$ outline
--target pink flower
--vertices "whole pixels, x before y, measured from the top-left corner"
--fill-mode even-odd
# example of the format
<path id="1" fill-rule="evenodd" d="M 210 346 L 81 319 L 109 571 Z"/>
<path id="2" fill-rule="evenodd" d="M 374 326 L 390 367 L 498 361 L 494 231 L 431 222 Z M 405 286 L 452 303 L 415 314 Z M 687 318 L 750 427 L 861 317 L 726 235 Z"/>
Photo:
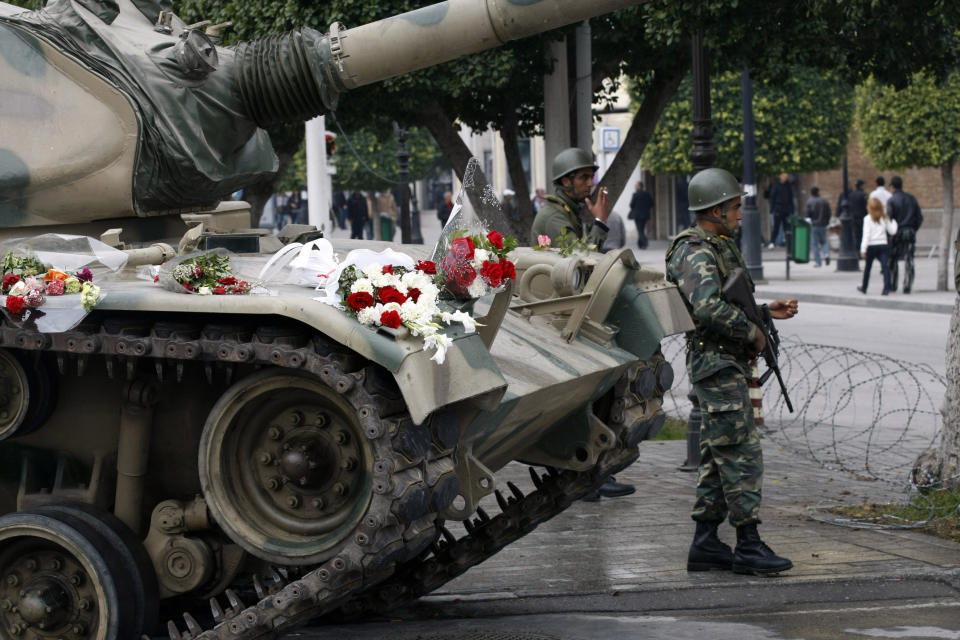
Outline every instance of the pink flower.
<path id="1" fill-rule="evenodd" d="M 545 235 L 538 235 L 538 246 L 543 247 L 551 247 L 551 240 L 549 236 Z"/>
<path id="2" fill-rule="evenodd" d="M 60 280 L 53 280 L 48 282 L 46 286 L 46 291 L 47 295 L 56 296 L 62 295 L 65 289 L 65 285 L 64 281 Z"/>

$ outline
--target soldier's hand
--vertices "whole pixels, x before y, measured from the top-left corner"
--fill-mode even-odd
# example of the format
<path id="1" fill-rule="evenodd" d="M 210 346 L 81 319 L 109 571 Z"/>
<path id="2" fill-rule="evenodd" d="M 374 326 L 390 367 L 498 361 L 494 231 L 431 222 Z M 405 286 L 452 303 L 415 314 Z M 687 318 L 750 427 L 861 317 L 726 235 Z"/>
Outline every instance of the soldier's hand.
<path id="1" fill-rule="evenodd" d="M 758 354 L 762 352 L 766 345 L 766 339 L 763 332 L 758 330 L 755 338 L 752 343 L 753 348 L 754 352 Z"/>
<path id="2" fill-rule="evenodd" d="M 798 313 L 798 302 L 795 298 L 790 300 L 778 300 L 771 302 L 768 306 L 770 313 L 773 318 L 782 320 L 791 318 Z"/>
<path id="3" fill-rule="evenodd" d="M 601 187 L 594 193 L 595 201 L 588 197 L 585 201 L 588 209 L 593 217 L 605 223 L 609 217 L 612 205 L 609 201 L 606 187 Z"/>

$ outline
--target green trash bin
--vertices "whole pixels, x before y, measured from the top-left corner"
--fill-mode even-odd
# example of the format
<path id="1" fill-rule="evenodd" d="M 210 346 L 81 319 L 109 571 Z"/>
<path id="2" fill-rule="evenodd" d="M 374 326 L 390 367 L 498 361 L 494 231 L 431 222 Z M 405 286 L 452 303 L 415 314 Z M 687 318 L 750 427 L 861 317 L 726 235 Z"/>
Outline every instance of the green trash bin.
<path id="1" fill-rule="evenodd" d="M 393 220 L 387 213 L 382 213 L 380 217 L 380 222 L 381 240 L 391 242 L 393 239 L 395 232 L 395 225 Z"/>
<path id="2" fill-rule="evenodd" d="M 788 222 L 790 226 L 790 239 L 788 243 L 788 255 L 789 259 L 797 263 L 804 264 L 809 262 L 810 258 L 810 249 L 812 229 L 811 223 L 802 217 L 794 215 L 789 218 Z"/>

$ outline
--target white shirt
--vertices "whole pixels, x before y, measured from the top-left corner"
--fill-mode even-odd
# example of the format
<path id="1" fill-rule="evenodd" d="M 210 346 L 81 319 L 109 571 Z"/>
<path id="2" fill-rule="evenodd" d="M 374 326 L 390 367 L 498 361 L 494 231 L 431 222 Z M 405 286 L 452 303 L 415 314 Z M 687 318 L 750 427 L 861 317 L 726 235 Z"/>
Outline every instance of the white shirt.
<path id="1" fill-rule="evenodd" d="M 897 231 L 897 222 L 891 218 L 884 220 L 882 217 L 879 222 L 874 222 L 869 214 L 864 217 L 863 223 L 861 248 L 860 250 L 861 254 L 866 253 L 867 246 L 887 245 L 887 234 L 895 235 Z"/>
<path id="2" fill-rule="evenodd" d="M 887 202 L 892 195 L 892 193 L 884 186 L 879 186 L 875 189 L 869 194 L 869 198 L 876 198 L 886 207 Z"/>

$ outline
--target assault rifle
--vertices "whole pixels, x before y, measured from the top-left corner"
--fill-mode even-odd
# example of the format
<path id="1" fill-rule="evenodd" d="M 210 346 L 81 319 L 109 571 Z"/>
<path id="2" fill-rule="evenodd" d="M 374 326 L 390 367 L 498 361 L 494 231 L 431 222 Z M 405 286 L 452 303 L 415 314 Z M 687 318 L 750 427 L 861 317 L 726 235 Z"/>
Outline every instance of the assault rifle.
<path id="1" fill-rule="evenodd" d="M 760 355 L 764 358 L 768 369 L 760 376 L 759 380 L 761 387 L 772 373 L 776 374 L 783 397 L 790 412 L 794 411 L 778 365 L 780 338 L 767 305 L 758 306 L 751 291 L 745 271 L 738 267 L 732 270 L 723 286 L 721 293 L 724 299 L 742 309 L 749 320 L 761 330 L 766 340 L 766 344 Z"/>

